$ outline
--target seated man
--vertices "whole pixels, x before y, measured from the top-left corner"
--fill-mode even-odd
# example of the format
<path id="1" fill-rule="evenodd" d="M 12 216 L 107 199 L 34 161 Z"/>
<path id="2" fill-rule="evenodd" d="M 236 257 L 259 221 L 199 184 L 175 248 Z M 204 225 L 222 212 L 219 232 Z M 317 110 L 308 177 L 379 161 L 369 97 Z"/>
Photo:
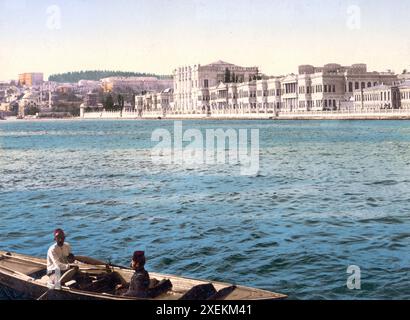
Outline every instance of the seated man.
<path id="1" fill-rule="evenodd" d="M 75 259 L 74 255 L 71 252 L 71 246 L 67 243 L 65 243 L 65 232 L 61 229 L 56 229 L 54 232 L 54 237 L 55 243 L 48 249 L 47 258 L 47 274 L 50 280 L 49 283 L 55 285 L 58 280 L 56 276 L 61 276 L 65 272 L 71 268 L 71 264 L 74 263 Z M 58 275 L 57 273 L 61 273 Z"/>
<path id="2" fill-rule="evenodd" d="M 145 298 L 155 298 L 161 294 L 166 292 L 172 288 L 172 283 L 168 280 L 164 280 L 160 282 L 155 279 L 150 280 L 150 277 L 148 273 L 145 269 L 146 260 L 144 251 L 136 251 L 133 255 L 131 263 L 131 268 L 135 271 L 132 277 L 129 285 L 125 284 L 117 286 L 117 292 L 121 292 L 121 288 L 127 290 L 123 295 L 128 297 Z"/>
<path id="3" fill-rule="evenodd" d="M 119 285 L 116 290 L 129 289 L 123 295 L 125 296 L 143 298 L 148 298 L 149 294 L 150 278 L 148 273 L 145 269 L 145 262 L 146 264 L 145 253 L 142 251 L 135 251 L 132 258 L 131 264 L 131 268 L 135 271 L 132 277 L 129 285 Z"/>

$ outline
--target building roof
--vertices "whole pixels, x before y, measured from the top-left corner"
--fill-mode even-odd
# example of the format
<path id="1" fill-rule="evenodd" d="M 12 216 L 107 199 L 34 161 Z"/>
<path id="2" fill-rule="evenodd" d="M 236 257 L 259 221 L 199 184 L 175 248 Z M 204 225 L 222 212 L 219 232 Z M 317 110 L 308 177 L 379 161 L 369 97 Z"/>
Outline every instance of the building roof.
<path id="1" fill-rule="evenodd" d="M 26 99 L 26 100 L 30 99 L 34 99 L 38 98 L 38 93 L 34 92 L 27 92 L 23 95 L 22 99 Z"/>
<path id="2" fill-rule="evenodd" d="M 148 77 L 110 77 L 101 79 L 102 82 L 119 81 L 142 81 L 140 82 L 149 81 L 158 81 L 158 78 L 154 77 L 146 76 Z"/>
<path id="3" fill-rule="evenodd" d="M 217 89 L 226 89 L 226 84 L 224 82 L 220 82 L 217 87 Z"/>
<path id="4" fill-rule="evenodd" d="M 405 81 L 398 86 L 400 88 L 410 88 L 410 80 L 407 80 Z"/>
<path id="5" fill-rule="evenodd" d="M 173 93 L 174 90 L 171 88 L 167 88 L 162 91 L 164 93 Z"/>
<path id="6" fill-rule="evenodd" d="M 298 78 L 297 75 L 293 74 L 289 74 L 285 76 L 282 80 L 282 82 L 293 82 L 297 81 Z"/>
<path id="7" fill-rule="evenodd" d="M 235 65 L 231 63 L 230 63 L 220 60 L 219 60 L 215 62 L 208 65 Z"/>
<path id="8" fill-rule="evenodd" d="M 213 63 L 202 66 L 203 67 L 232 67 L 245 68 L 243 69 L 248 68 L 246 69 L 252 68 L 257 69 L 257 67 L 246 67 L 240 66 L 227 62 L 221 60 L 217 60 L 219 61 L 213 62 Z"/>
<path id="9" fill-rule="evenodd" d="M 355 89 L 354 92 L 361 92 L 361 91 L 365 92 L 369 92 L 381 90 L 389 90 L 396 86 L 397 89 L 397 86 L 393 85 L 379 84 L 381 85 L 371 86 L 373 87 L 368 87 L 361 89 Z"/>

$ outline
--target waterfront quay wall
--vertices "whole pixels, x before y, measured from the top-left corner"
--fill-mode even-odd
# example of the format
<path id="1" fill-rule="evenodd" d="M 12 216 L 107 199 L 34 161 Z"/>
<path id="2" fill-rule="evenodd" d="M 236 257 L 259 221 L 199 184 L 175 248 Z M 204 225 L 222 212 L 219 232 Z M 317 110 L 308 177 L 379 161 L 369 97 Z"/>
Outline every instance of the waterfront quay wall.
<path id="1" fill-rule="evenodd" d="M 410 120 L 410 110 L 384 110 L 380 111 L 353 111 L 320 111 L 298 112 L 281 112 L 276 115 L 271 113 L 224 113 L 202 114 L 164 114 L 160 112 L 149 112 L 142 115 L 137 112 L 111 112 L 109 111 L 84 113 L 83 119 L 141 119 L 139 120 L 161 119 L 178 120 L 176 119 L 189 120 L 201 119 L 214 120 Z"/>

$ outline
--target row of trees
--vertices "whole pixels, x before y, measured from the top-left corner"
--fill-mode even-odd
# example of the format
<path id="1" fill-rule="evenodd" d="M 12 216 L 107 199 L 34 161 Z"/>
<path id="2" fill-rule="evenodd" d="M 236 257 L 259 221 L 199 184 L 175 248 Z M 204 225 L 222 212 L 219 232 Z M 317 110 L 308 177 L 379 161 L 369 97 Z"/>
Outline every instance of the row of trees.
<path id="1" fill-rule="evenodd" d="M 125 102 L 124 96 L 120 94 L 117 95 L 116 101 L 115 102 L 114 97 L 110 94 L 105 97 L 105 98 L 103 102 L 103 106 L 106 111 L 118 111 L 122 112 L 124 110 Z M 131 107 L 133 108 L 136 104 L 132 102 L 135 101 L 135 95 L 133 95 L 131 99 Z"/>
<path id="2" fill-rule="evenodd" d="M 224 78 L 224 83 L 236 83 L 243 82 L 244 80 L 243 78 L 238 76 L 233 72 L 232 72 L 227 68 L 226 67 Z M 260 80 L 263 78 L 259 75 L 255 75 L 253 76 L 249 76 L 249 81 L 256 80 Z"/>
<path id="3" fill-rule="evenodd" d="M 109 77 L 126 77 L 151 76 L 159 78 L 166 76 L 161 75 L 157 75 L 149 73 L 133 72 L 116 71 L 104 70 L 88 70 L 86 71 L 70 72 L 58 74 L 54 74 L 49 76 L 49 81 L 53 81 L 63 83 L 73 83 L 77 82 L 81 80 L 89 80 L 98 81 L 101 79 Z"/>

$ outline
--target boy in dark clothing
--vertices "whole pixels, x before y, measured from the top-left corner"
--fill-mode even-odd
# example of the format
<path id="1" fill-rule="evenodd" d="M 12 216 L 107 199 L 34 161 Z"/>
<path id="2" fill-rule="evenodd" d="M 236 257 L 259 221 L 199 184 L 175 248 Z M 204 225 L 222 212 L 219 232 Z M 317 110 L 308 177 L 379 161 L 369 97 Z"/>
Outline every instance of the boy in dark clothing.
<path id="1" fill-rule="evenodd" d="M 118 293 L 127 290 L 122 295 L 130 297 L 144 298 L 148 298 L 149 294 L 150 278 L 148 273 L 144 268 L 146 260 L 145 257 L 145 253 L 142 251 L 135 251 L 132 258 L 131 264 L 131 268 L 135 271 L 131 279 L 130 284 L 120 285 L 116 288 Z"/>
<path id="2" fill-rule="evenodd" d="M 145 269 L 145 261 L 146 263 L 145 254 L 143 251 L 135 251 L 132 258 L 131 267 L 135 271 L 131 279 L 128 290 L 124 295 L 127 296 L 142 298 L 148 298 L 149 289 L 150 283 L 150 278 L 148 273 Z"/>
<path id="3" fill-rule="evenodd" d="M 142 251 L 135 251 L 132 258 L 131 267 L 135 271 L 132 277 L 129 285 L 123 285 L 117 286 L 117 292 L 120 292 L 125 289 L 126 291 L 123 295 L 125 296 L 146 299 L 153 298 L 172 289 L 172 283 L 168 280 L 164 280 L 160 282 L 158 280 L 154 279 L 151 280 L 149 274 L 145 269 L 145 261 L 146 263 L 145 253 Z"/>

